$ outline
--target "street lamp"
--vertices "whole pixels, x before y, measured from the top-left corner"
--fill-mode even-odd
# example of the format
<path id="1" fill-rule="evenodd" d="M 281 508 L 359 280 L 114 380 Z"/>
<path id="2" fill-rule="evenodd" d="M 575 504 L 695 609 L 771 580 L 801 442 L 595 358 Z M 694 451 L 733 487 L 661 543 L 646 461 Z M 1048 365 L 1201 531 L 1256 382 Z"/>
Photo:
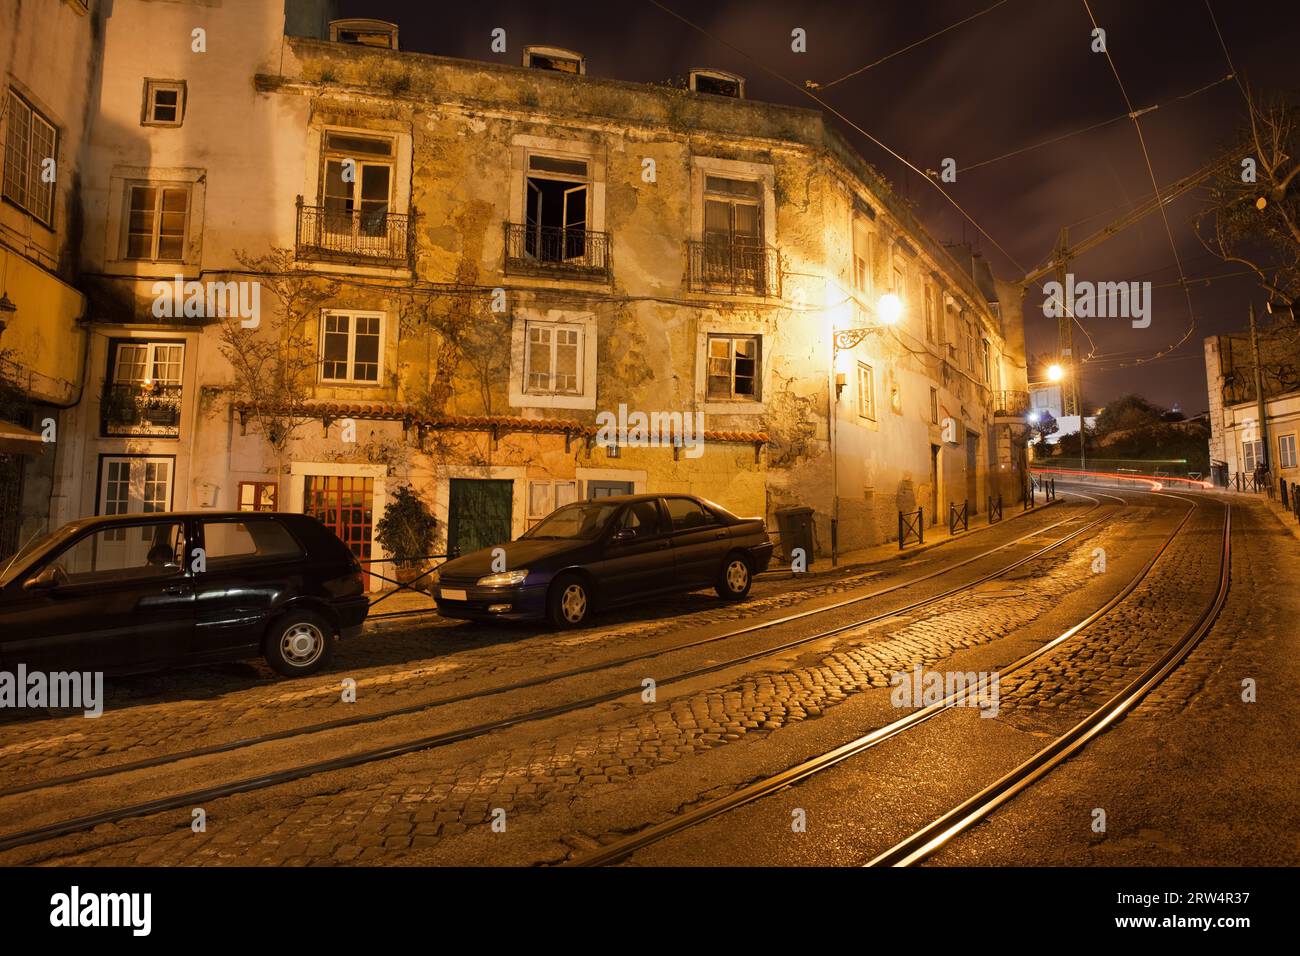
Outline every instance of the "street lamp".
<path id="1" fill-rule="evenodd" d="M 1048 380 L 1052 382 L 1060 382 L 1064 376 L 1064 369 L 1058 364 L 1053 364 L 1048 367 L 1047 372 Z"/>

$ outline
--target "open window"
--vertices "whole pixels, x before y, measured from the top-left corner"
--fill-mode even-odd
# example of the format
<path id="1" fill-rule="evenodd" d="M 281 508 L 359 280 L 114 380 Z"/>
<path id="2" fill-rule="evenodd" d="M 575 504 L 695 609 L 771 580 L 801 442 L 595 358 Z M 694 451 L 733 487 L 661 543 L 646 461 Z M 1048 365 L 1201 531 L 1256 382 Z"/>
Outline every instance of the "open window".
<path id="1" fill-rule="evenodd" d="M 738 99 L 744 99 L 744 77 L 720 70 L 696 69 L 690 72 L 690 89 L 695 92 L 704 93 Z"/>
<path id="2" fill-rule="evenodd" d="M 523 67 L 580 75 L 585 75 L 585 58 L 577 52 L 556 47 L 530 45 L 524 48 L 523 57 Z"/>
<path id="3" fill-rule="evenodd" d="M 357 18 L 331 21 L 330 26 L 330 40 L 336 42 L 369 46 L 394 50 L 398 50 L 398 26 L 393 23 L 374 19 Z"/>
<path id="4" fill-rule="evenodd" d="M 324 135 L 322 155 L 321 202 L 324 215 L 323 228 L 329 235 L 354 237 L 363 246 L 367 240 L 386 243 L 394 183 L 394 143 L 392 138 L 329 130 Z"/>
<path id="5" fill-rule="evenodd" d="M 545 262 L 583 262 L 587 256 L 588 230 L 591 184 L 589 163 L 586 159 L 529 154 L 526 181 L 525 254 L 531 258 Z"/>

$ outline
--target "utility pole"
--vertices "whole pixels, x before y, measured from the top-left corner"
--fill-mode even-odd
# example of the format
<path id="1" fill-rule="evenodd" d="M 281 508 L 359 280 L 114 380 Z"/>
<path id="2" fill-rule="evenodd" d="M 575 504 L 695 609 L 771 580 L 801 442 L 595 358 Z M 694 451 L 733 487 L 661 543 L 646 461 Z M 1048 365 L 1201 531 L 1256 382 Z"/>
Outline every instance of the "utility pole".
<path id="1" fill-rule="evenodd" d="M 1260 451 L 1258 461 L 1262 461 L 1267 472 L 1271 470 L 1269 463 L 1269 444 L 1266 423 L 1266 404 L 1263 383 L 1263 373 L 1259 347 L 1255 309 L 1252 301 L 1248 310 L 1251 345 L 1253 358 L 1255 387 L 1257 400 L 1258 432 Z"/>

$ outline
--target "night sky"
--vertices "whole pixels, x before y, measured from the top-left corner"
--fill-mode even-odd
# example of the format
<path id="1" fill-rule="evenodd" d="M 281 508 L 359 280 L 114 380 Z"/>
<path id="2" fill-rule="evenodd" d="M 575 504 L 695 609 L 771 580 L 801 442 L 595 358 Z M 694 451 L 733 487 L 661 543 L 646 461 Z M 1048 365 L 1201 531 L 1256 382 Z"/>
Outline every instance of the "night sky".
<path id="1" fill-rule="evenodd" d="M 403 50 L 518 64 L 525 43 L 555 45 L 582 52 L 590 75 L 649 83 L 684 78 L 691 67 L 717 67 L 744 75 L 748 98 L 815 108 L 817 102 L 763 70 L 823 84 L 815 95 L 921 169 L 938 169 L 945 156 L 957 159 L 958 179 L 944 188 L 998 245 L 983 236 L 927 181 L 839 119 L 832 118 L 868 160 L 885 174 L 938 240 L 973 242 L 1002 278 L 1015 279 L 1047 259 L 1063 224 L 1077 241 L 1152 195 L 1150 175 L 1126 103 L 1105 56 L 1090 51 L 1092 24 L 1082 0 L 1006 0 L 991 10 L 997 0 L 864 0 L 851 4 L 659 0 L 703 29 L 700 33 L 646 0 L 593 3 L 479 2 L 450 5 L 419 0 L 338 0 L 339 15 L 376 17 L 398 23 Z M 1131 360 L 1153 355 L 1183 337 L 1191 321 L 1164 222 L 1157 212 L 1071 264 L 1077 281 L 1150 281 L 1155 288 L 1151 327 L 1136 330 L 1124 319 L 1083 320 L 1096 344 L 1096 357 L 1083 368 L 1084 405 L 1090 409 L 1130 390 L 1193 415 L 1207 408 L 1202 346 L 1204 336 L 1244 327 L 1248 301 L 1264 302 L 1250 278 L 1209 254 L 1192 232 L 1191 220 L 1204 198 L 1195 190 L 1167 206 L 1169 224 L 1188 278 L 1213 277 L 1193 285 L 1191 300 L 1196 330 L 1179 350 L 1138 367 Z M 1202 166 L 1229 143 L 1245 116 L 1243 93 L 1234 80 L 1217 83 L 1231 72 L 1204 0 L 1088 0 L 1135 110 L 1160 105 L 1140 118 L 1156 179 L 1162 188 Z M 1210 0 L 1232 62 L 1252 88 L 1277 91 L 1300 88 L 1300 3 L 1278 0 Z M 1042 292 L 1032 288 L 1024 303 L 1030 355 L 1055 351 L 1056 321 L 1042 316 Z M 837 79 L 985 9 L 973 20 L 839 83 Z M 975 164 L 1118 117 L 1119 121 L 984 165 Z M 807 30 L 808 53 L 792 53 L 789 34 L 796 26 Z M 507 29 L 508 53 L 490 53 L 490 30 Z M 1076 328 L 1076 351 L 1084 355 L 1091 346 Z"/>

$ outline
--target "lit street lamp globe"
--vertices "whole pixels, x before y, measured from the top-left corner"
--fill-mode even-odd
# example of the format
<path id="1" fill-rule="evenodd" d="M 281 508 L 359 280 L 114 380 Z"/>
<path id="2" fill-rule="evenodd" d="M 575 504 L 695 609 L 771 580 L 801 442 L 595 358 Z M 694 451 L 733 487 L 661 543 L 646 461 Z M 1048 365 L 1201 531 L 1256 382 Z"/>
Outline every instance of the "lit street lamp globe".
<path id="1" fill-rule="evenodd" d="M 896 293 L 886 293 L 879 299 L 879 314 L 881 319 L 885 324 L 890 325 L 897 323 L 901 316 L 903 308 L 902 301 Z"/>
<path id="2" fill-rule="evenodd" d="M 1058 382 L 1064 377 L 1064 369 L 1058 364 L 1052 364 L 1047 370 L 1047 374 L 1049 381 Z"/>

